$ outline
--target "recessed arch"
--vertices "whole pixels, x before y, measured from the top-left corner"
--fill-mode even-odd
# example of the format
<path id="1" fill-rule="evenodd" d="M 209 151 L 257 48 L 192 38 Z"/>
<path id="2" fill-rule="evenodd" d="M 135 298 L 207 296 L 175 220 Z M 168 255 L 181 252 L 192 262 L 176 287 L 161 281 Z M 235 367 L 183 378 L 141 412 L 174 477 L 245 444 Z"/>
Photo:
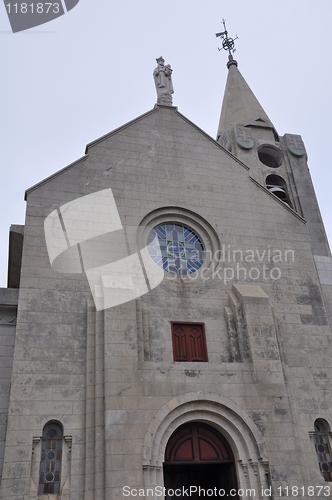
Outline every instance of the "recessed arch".
<path id="1" fill-rule="evenodd" d="M 184 226 L 195 233 L 203 244 L 204 250 L 204 261 L 198 272 L 193 274 L 190 280 L 188 276 L 178 276 L 174 275 L 175 280 L 184 280 L 190 282 L 194 279 L 204 275 L 204 279 L 211 275 L 218 265 L 216 257 L 221 247 L 220 241 L 216 231 L 208 221 L 197 213 L 182 207 L 176 207 L 170 206 L 157 209 L 149 213 L 143 218 L 138 227 L 137 240 L 139 248 L 144 248 L 147 243 L 149 234 L 154 228 L 160 224 L 169 223 L 179 224 Z"/>
<path id="2" fill-rule="evenodd" d="M 267 487 L 268 464 L 264 441 L 262 435 L 248 414 L 239 406 L 230 399 L 216 394 L 198 392 L 200 393 L 189 393 L 176 397 L 163 406 L 157 413 L 151 422 L 144 440 L 142 465 L 144 477 L 144 483 L 146 487 L 163 486 L 163 465 L 167 443 L 174 431 L 182 425 L 191 422 L 199 422 L 213 427 L 224 436 L 230 447 L 234 457 L 234 462 L 239 483 L 239 487 L 255 488 L 260 492 L 262 486 Z"/>
<path id="3" fill-rule="evenodd" d="M 175 430 L 167 443 L 163 468 L 166 491 L 166 499 L 168 499 L 167 491 L 179 488 L 183 489 L 194 488 L 212 492 L 211 498 L 220 498 L 215 491 L 223 492 L 223 496 L 229 496 L 231 490 L 238 491 L 233 452 L 226 439 L 216 428 L 197 421 L 185 423 Z M 238 498 L 237 494 L 234 498 Z"/>

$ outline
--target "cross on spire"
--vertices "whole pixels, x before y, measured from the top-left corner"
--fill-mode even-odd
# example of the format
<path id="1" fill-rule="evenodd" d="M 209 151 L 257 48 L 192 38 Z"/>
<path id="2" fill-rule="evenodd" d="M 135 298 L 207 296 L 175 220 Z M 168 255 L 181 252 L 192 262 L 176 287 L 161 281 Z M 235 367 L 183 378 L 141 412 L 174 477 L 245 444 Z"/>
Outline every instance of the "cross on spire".
<path id="1" fill-rule="evenodd" d="M 221 19 L 224 26 L 224 31 L 219 33 L 216 33 L 216 37 L 221 39 L 222 47 L 217 49 L 220 51 L 223 49 L 229 52 L 228 60 L 229 59 L 227 66 L 234 64 L 237 66 L 237 62 L 233 59 L 232 53 L 234 53 L 236 49 L 234 48 L 235 44 L 235 40 L 239 38 L 238 37 L 237 34 L 234 39 L 228 36 L 228 32 L 226 28 L 225 19 Z"/>

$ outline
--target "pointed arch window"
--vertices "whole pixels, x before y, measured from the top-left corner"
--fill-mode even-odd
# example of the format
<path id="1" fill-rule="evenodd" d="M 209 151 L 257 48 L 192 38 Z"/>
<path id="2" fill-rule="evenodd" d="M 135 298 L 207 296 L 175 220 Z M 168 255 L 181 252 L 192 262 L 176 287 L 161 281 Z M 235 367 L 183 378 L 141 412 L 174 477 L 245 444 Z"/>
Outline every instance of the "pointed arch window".
<path id="1" fill-rule="evenodd" d="M 38 495 L 47 494 L 56 494 L 60 493 L 61 464 L 62 460 L 62 442 L 63 434 L 62 429 L 58 423 L 49 423 L 44 426 L 42 437 L 42 445 L 40 466 Z"/>
<path id="2" fill-rule="evenodd" d="M 316 420 L 314 426 L 315 432 L 313 433 L 313 437 L 317 458 L 321 474 L 326 481 L 332 481 L 332 459 L 331 450 L 328 433 L 326 429 L 326 425 L 320 420 Z"/>

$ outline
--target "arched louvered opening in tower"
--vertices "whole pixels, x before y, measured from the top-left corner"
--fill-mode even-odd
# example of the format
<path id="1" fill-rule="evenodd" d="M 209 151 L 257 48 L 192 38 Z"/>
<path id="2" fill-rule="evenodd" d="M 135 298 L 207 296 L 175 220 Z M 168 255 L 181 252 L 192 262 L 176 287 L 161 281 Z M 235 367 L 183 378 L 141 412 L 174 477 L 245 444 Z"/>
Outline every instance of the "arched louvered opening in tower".
<path id="1" fill-rule="evenodd" d="M 273 175 L 269 175 L 266 179 L 266 186 L 268 190 L 276 196 L 288 206 L 292 208 L 293 208 L 289 198 L 287 186 L 285 180 L 281 177 L 277 175 L 271 174 Z"/>

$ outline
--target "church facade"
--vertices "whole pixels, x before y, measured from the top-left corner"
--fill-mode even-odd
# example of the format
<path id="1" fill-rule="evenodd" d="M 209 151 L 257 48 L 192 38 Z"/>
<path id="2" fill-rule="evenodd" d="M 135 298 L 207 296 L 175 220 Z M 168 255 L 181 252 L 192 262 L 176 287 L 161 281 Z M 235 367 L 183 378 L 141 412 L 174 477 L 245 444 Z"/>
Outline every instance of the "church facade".
<path id="1" fill-rule="evenodd" d="M 228 76 L 216 141 L 183 116 L 172 103 L 172 70 L 160 57 L 154 75 L 159 100 L 152 110 L 88 145 L 84 157 L 26 191 L 27 210 L 25 226 L 11 226 L 8 289 L 0 289 L 1 393 L 0 499 L 6 500 L 105 500 L 136 497 L 165 498 L 275 498 L 296 496 L 303 499 L 332 496 L 332 465 L 331 444 L 332 406 L 330 386 L 332 375 L 332 259 L 307 165 L 306 150 L 300 135 L 278 133 L 241 74 L 231 55 L 228 62 Z"/>

